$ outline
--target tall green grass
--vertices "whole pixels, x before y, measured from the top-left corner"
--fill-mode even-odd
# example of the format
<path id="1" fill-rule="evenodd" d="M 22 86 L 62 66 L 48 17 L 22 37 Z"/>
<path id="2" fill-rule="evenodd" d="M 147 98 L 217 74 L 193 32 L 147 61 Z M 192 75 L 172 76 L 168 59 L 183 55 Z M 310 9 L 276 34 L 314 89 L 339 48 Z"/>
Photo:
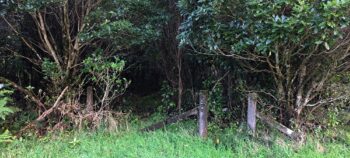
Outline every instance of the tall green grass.
<path id="1" fill-rule="evenodd" d="M 233 127 L 222 130 L 210 130 L 209 137 L 206 141 L 201 139 L 196 135 L 196 124 L 193 120 L 168 126 L 164 129 L 153 132 L 148 132 L 144 133 L 138 132 L 139 127 L 134 127 L 128 130 L 111 133 L 109 132 L 80 132 L 62 133 L 58 135 L 53 134 L 43 138 L 17 140 L 10 144 L 0 146 L 0 157 L 9 158 L 97 158 L 101 157 L 120 158 L 225 158 L 229 157 L 240 158 L 252 157 L 273 158 L 285 158 L 289 157 L 304 158 L 320 158 L 324 157 L 337 158 L 350 158 L 349 146 L 338 142 L 321 143 L 315 140 L 309 140 L 304 146 L 298 146 L 277 134 L 272 136 L 273 140 L 265 141 L 262 134 L 257 137 L 253 137 L 247 134 L 243 128 Z"/>
<path id="2" fill-rule="evenodd" d="M 18 141 L 13 143 L 9 146 L 1 151 L 1 157 L 36 158 L 42 157 L 63 158 L 75 158 L 108 157 L 125 158 L 123 157 L 138 158 L 142 157 L 149 158 L 166 158 L 184 157 L 188 158 L 193 157 L 232 157 L 233 155 L 232 151 L 223 147 L 217 148 L 209 141 L 204 141 L 196 137 L 184 134 L 160 131 L 157 132 L 145 133 L 132 132 L 123 134 L 93 133 L 94 134 L 84 133 L 79 133 L 68 136 L 65 136 L 53 138 L 48 138 L 33 140 Z"/>

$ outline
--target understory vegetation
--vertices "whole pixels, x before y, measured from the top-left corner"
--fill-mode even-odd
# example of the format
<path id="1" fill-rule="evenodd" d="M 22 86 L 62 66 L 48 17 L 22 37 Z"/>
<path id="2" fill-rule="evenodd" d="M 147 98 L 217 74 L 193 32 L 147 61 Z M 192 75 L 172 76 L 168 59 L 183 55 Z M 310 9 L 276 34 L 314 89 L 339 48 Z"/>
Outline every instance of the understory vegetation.
<path id="1" fill-rule="evenodd" d="M 315 137 L 310 137 L 303 146 L 299 146 L 290 140 L 277 133 L 268 133 L 260 132 L 258 137 L 254 138 L 245 132 L 245 127 L 232 126 L 223 130 L 210 131 L 208 140 L 201 139 L 196 133 L 196 121 L 187 121 L 180 123 L 174 124 L 165 128 L 165 129 L 153 132 L 142 133 L 137 130 L 139 127 L 148 123 L 136 122 L 127 129 L 125 128 L 117 132 L 110 133 L 105 131 L 85 132 L 78 132 L 74 131 L 70 132 L 51 134 L 45 137 L 16 140 L 7 147 L 0 150 L 0 156 L 9 158 L 14 157 L 28 158 L 45 157 L 133 157 L 156 157 L 154 158 L 168 157 L 172 158 L 179 157 L 190 157 L 197 158 L 218 157 L 216 158 L 237 157 L 241 158 L 250 157 L 274 157 L 278 158 L 291 157 L 308 157 L 317 158 L 328 157 L 345 158 L 350 156 L 349 145 L 338 140 L 328 140 L 322 141 Z M 159 116 L 151 119 L 158 120 Z"/>
<path id="2" fill-rule="evenodd" d="M 0 0 L 0 157 L 229 157 L 349 157 L 350 135 L 350 0 L 69 0 Z M 258 124 L 254 129 L 256 117 Z"/>

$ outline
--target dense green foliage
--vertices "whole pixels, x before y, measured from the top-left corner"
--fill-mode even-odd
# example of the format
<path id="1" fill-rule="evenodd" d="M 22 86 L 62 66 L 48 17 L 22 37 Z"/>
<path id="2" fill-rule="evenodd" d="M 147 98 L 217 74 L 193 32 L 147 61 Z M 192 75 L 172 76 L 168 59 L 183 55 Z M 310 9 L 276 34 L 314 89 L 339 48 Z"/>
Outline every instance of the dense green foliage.
<path id="1" fill-rule="evenodd" d="M 255 85 L 248 85 L 247 90 L 258 92 L 267 104 L 275 104 L 279 109 L 278 115 L 282 117 L 283 122 L 287 124 L 301 125 L 305 109 L 311 107 L 329 103 L 329 98 L 320 97 L 326 86 L 324 86 L 346 61 L 348 54 L 348 45 L 348 32 L 344 29 L 349 26 L 349 1 L 319 1 L 289 0 L 267 1 L 256 0 L 252 1 L 227 1 L 223 0 L 211 1 L 200 1 L 182 0 L 180 6 L 186 19 L 182 24 L 180 37 L 182 46 L 191 45 L 198 53 L 217 55 L 231 58 L 233 62 L 241 63 L 239 67 L 253 74 L 266 77 Z"/>
<path id="2" fill-rule="evenodd" d="M 14 113 L 15 111 L 16 110 L 12 109 L 9 107 L 7 105 L 10 100 L 10 99 L 9 95 L 13 92 L 12 91 L 4 89 L 4 85 L 0 84 L 0 125 L 2 125 L 2 121 L 4 121 L 8 115 Z M 12 136 L 11 135 L 7 129 L 3 129 L 0 128 L 0 143 L 7 142 L 8 142 L 12 140 Z M 4 130 L 5 130 L 2 134 L 1 132 Z"/>
<path id="3" fill-rule="evenodd" d="M 64 108 L 58 108 L 59 112 L 55 111 L 56 116 L 51 115 L 43 116 L 49 119 L 50 124 L 73 123 L 81 128 L 82 121 L 91 123 L 92 119 L 86 119 L 93 112 L 98 113 L 99 120 L 106 117 L 105 110 L 109 110 L 118 98 L 124 93 L 130 82 L 121 75 L 125 67 L 125 61 L 122 56 L 129 49 L 141 46 L 155 40 L 159 35 L 160 20 L 165 19 L 160 10 L 151 8 L 158 4 L 153 1 L 144 1 L 122 0 L 113 1 L 107 0 L 79 0 L 73 1 L 63 0 L 43 1 L 39 0 L 29 1 L 6 1 L 2 2 L 5 11 L 2 15 L 2 19 L 9 29 L 9 37 L 17 39 L 16 43 L 23 43 L 25 49 L 9 44 L 12 40 L 5 41 L 2 47 L 3 49 L 2 55 L 19 56 L 33 68 L 37 71 L 22 76 L 29 77 L 30 81 L 19 85 L 15 82 L 10 83 L 20 92 L 36 105 L 40 110 L 44 111 L 55 105 Z M 87 97 L 84 92 L 88 86 L 95 86 L 92 99 L 96 99 L 89 108 L 83 100 Z M 9 82 L 12 76 L 7 76 L 0 82 Z M 32 81 L 32 75 L 40 82 Z M 6 60 L 11 64 L 12 58 Z M 12 71 L 21 73 L 19 69 Z"/>
<path id="4" fill-rule="evenodd" d="M 138 0 L 0 0 L 0 134 L 0 144 L 3 149 L 0 156 L 9 157 L 91 157 L 101 155 L 108 157 L 302 157 L 348 157 L 350 114 L 350 89 L 350 0 Z M 140 125 L 131 129 L 123 124 L 145 124 L 142 119 L 159 120 L 151 117 L 154 112 L 163 119 L 194 108 L 198 106 L 198 93 L 202 90 L 208 90 L 209 120 L 209 140 L 202 140 L 196 137 L 195 123 L 176 124 L 154 133 L 138 133 Z M 302 136 L 307 135 L 315 140 L 309 139 L 304 146 L 286 141 L 258 123 L 259 130 L 254 137 L 246 133 L 244 123 L 247 113 L 247 97 L 248 93 L 257 93 L 257 111 L 267 115 L 301 135 L 299 144 L 303 141 Z M 20 138 L 8 144 L 13 138 L 10 133 L 15 133 Z"/>
<path id="5" fill-rule="evenodd" d="M 1 120 L 5 120 L 5 117 L 10 114 L 14 112 L 12 109 L 6 106 L 10 99 L 9 95 L 13 92 L 12 91 L 1 88 L 0 89 L 0 118 Z"/>

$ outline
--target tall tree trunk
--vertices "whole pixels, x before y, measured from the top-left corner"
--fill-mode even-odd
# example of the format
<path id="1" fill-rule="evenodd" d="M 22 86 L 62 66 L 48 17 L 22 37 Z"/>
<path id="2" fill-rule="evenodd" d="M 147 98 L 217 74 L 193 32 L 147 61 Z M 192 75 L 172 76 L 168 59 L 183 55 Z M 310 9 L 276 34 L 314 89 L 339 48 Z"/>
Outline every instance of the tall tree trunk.
<path id="1" fill-rule="evenodd" d="M 182 103 L 183 88 L 182 73 L 182 51 L 179 47 L 177 53 L 177 61 L 178 65 L 177 63 L 178 75 L 178 103 L 177 108 L 179 113 L 181 113 Z"/>
<path id="2" fill-rule="evenodd" d="M 161 46 L 163 51 L 161 53 L 162 57 L 161 66 L 167 78 L 171 83 L 173 87 L 176 87 L 178 92 L 176 97 L 177 101 L 177 105 L 176 109 L 181 113 L 182 105 L 182 99 L 184 86 L 183 81 L 183 50 L 177 46 L 179 46 L 179 42 L 177 36 L 179 32 L 179 28 L 182 20 L 182 17 L 178 9 L 177 4 L 177 0 L 170 0 L 163 3 L 166 8 L 170 14 L 170 18 L 167 24 L 163 27 L 164 38 L 161 42 Z"/>

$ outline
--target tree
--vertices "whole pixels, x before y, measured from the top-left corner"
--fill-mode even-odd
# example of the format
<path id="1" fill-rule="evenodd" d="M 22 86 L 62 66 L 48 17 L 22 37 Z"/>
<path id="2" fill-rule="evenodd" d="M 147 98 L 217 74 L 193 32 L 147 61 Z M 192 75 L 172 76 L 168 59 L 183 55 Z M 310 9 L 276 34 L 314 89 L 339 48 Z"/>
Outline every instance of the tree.
<path id="1" fill-rule="evenodd" d="M 289 0 L 269 1 L 256 0 L 247 2 L 238 0 L 234 1 L 204 1 L 194 2 L 190 0 L 182 0 L 181 5 L 186 20 L 182 25 L 182 32 L 180 36 L 183 45 L 190 45 L 203 54 L 214 54 L 232 58 L 248 71 L 258 74 L 267 74 L 270 78 L 261 80 L 270 83 L 258 88 L 251 85 L 250 89 L 257 91 L 273 100 L 273 103 L 278 105 L 280 120 L 286 124 L 298 127 L 302 124 L 302 113 L 305 107 L 324 105 L 339 98 L 323 98 L 319 95 L 325 87 L 325 83 L 345 64 L 349 55 L 350 41 L 350 34 L 346 29 L 349 23 L 349 1 L 306 1 L 302 0 L 294 1 Z"/>
<path id="2" fill-rule="evenodd" d="M 9 45 L 2 48 L 13 53 L 14 56 L 20 57 L 30 62 L 34 68 L 42 74 L 44 82 L 41 83 L 41 87 L 27 90 L 24 86 L 11 81 L 3 77 L 0 80 L 10 83 L 14 87 L 29 97 L 43 112 L 39 118 L 43 118 L 49 115 L 53 110 L 49 109 L 55 108 L 59 105 L 71 106 L 72 109 L 83 108 L 85 104 L 81 104 L 83 91 L 84 88 L 89 85 L 96 85 L 96 97 L 101 99 L 95 104 L 102 109 L 106 108 L 109 104 L 125 90 L 128 82 L 120 76 L 125 64 L 123 60 L 115 57 L 133 46 L 145 43 L 152 40 L 156 39 L 158 33 L 153 24 L 154 20 L 147 15 L 158 15 L 153 8 L 153 1 L 113 0 L 26 0 L 24 1 L 7 1 L 5 6 L 7 10 L 1 16 L 15 36 L 19 38 L 23 44 L 30 51 L 23 51 Z M 45 97 L 39 97 L 40 94 L 46 94 Z"/>
<path id="3" fill-rule="evenodd" d="M 178 47 L 179 43 L 177 36 L 179 32 L 179 28 L 182 20 L 182 17 L 179 10 L 177 6 L 177 0 L 172 0 L 163 2 L 164 10 L 169 14 L 168 17 L 167 23 L 163 25 L 162 32 L 162 38 L 160 42 L 160 53 L 161 59 L 160 61 L 164 71 L 165 75 L 172 85 L 173 87 L 177 87 L 177 109 L 180 113 L 182 106 L 182 97 L 184 89 L 183 76 L 183 70 L 184 50 Z"/>

